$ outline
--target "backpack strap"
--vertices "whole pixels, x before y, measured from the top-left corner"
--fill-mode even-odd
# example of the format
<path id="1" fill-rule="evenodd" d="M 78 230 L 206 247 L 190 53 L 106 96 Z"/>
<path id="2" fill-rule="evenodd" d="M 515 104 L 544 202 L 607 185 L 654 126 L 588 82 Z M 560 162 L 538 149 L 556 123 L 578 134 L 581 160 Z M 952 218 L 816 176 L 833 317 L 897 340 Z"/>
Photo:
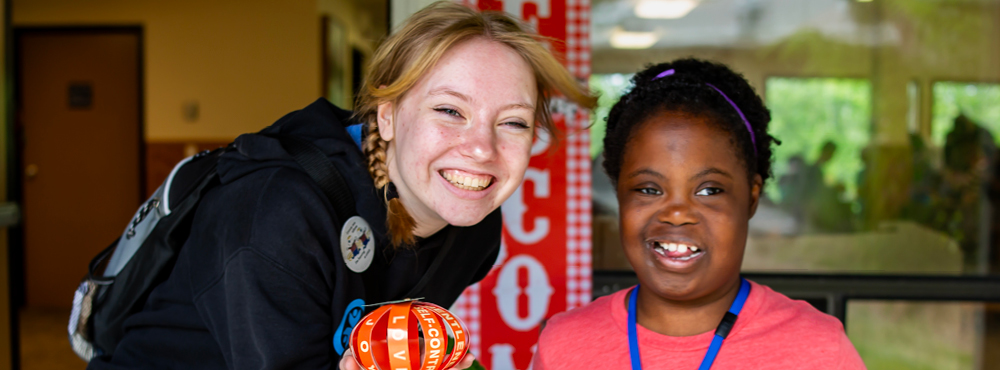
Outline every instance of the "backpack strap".
<path id="1" fill-rule="evenodd" d="M 261 134 L 279 140 L 281 145 L 321 188 L 326 195 L 336 213 L 338 227 L 342 228 L 349 218 L 357 215 L 354 198 L 342 176 L 327 156 L 313 143 L 293 136 L 281 134 Z M 382 277 L 370 268 L 362 273 L 362 279 L 368 302 L 378 302 L 382 294 Z"/>
<path id="2" fill-rule="evenodd" d="M 354 199 L 342 176 L 329 159 L 316 145 L 308 141 L 293 136 L 280 134 L 261 134 L 277 139 L 282 146 L 321 188 L 331 202 L 336 212 L 340 227 L 351 217 L 357 215 Z M 444 263 L 456 239 L 458 232 L 457 228 L 450 227 L 443 246 L 439 251 L 426 272 L 413 288 L 403 298 L 413 298 L 430 283 L 436 273 Z M 375 272 L 370 269 L 362 273 L 366 292 L 366 298 L 372 303 L 378 302 L 383 293 L 381 288 L 382 276 L 377 276 Z"/>
<path id="3" fill-rule="evenodd" d="M 291 154 L 296 162 L 320 187 L 327 197 L 335 211 L 340 225 L 344 223 L 351 217 L 357 215 L 354 199 L 346 183 L 340 173 L 322 150 L 312 143 L 294 136 L 279 134 L 261 134 L 279 140 L 282 147 Z"/>

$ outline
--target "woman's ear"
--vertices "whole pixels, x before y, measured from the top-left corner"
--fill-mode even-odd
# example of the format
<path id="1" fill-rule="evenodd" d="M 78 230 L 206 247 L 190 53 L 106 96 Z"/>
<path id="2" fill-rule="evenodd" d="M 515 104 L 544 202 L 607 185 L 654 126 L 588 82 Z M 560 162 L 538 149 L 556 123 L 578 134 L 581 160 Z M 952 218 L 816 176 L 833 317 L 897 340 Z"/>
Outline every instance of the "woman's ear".
<path id="1" fill-rule="evenodd" d="M 755 174 L 751 182 L 751 199 L 750 206 L 749 215 L 748 219 L 753 217 L 757 209 L 762 191 L 763 182 L 762 178 L 759 174 Z"/>
<path id="2" fill-rule="evenodd" d="M 383 102 L 378 105 L 376 118 L 378 127 L 379 134 L 382 140 L 389 143 L 394 137 L 394 121 L 393 102 Z"/>

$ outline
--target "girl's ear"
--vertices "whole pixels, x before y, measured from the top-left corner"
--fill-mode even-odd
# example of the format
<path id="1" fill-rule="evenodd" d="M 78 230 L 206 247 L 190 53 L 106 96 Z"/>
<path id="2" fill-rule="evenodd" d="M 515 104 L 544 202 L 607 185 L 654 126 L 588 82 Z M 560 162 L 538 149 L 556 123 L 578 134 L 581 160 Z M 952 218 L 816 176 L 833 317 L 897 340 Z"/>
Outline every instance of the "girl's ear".
<path id="1" fill-rule="evenodd" d="M 748 219 L 753 217 L 757 209 L 762 191 L 763 182 L 762 178 L 759 174 L 755 174 L 751 182 L 751 199 L 750 206 L 749 215 Z"/>
<path id="2" fill-rule="evenodd" d="M 383 102 L 378 105 L 376 118 L 378 127 L 378 132 L 382 140 L 389 143 L 394 137 L 394 121 L 393 102 Z"/>

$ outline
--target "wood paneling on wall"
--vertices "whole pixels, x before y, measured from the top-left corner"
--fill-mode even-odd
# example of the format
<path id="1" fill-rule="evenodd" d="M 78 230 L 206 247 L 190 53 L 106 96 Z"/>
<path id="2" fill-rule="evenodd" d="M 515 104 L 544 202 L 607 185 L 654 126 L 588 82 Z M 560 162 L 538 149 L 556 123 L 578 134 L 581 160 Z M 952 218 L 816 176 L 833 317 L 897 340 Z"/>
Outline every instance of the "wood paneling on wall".
<path id="1" fill-rule="evenodd" d="M 146 142 L 146 197 L 150 197 L 168 176 L 176 164 L 185 158 L 204 150 L 209 150 L 230 144 L 227 142 L 183 142 L 180 141 L 176 142 Z"/>

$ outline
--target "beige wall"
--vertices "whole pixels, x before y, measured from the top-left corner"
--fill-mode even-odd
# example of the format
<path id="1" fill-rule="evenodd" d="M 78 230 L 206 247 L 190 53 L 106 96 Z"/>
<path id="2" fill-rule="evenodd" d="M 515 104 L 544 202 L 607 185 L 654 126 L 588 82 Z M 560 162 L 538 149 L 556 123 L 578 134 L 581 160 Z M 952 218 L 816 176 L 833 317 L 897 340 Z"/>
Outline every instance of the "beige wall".
<path id="1" fill-rule="evenodd" d="M 291 111 L 303 107 L 320 96 L 320 20 L 316 0 L 269 1 L 265 0 L 183 0 L 161 1 L 109 0 L 13 0 L 13 26 L 82 25 L 142 25 L 144 33 L 145 85 L 145 134 L 147 141 L 228 141 L 241 133 L 258 130 Z M 187 122 L 182 114 L 184 103 L 197 100 L 201 114 L 196 122 Z"/>

